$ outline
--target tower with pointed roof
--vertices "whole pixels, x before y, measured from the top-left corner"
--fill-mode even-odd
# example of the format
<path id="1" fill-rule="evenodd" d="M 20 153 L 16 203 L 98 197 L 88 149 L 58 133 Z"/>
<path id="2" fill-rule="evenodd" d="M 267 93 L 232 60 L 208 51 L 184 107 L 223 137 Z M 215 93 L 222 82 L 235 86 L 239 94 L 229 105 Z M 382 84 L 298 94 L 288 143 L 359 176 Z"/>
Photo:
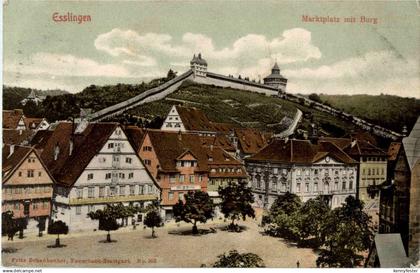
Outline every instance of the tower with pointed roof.
<path id="1" fill-rule="evenodd" d="M 207 62 L 202 57 L 200 52 L 197 56 L 195 54 L 190 62 L 191 68 L 194 74 L 194 77 L 206 77 L 207 75 Z"/>
<path id="2" fill-rule="evenodd" d="M 264 84 L 270 86 L 277 88 L 281 91 L 285 92 L 287 83 L 287 79 L 283 77 L 280 73 L 280 69 L 277 63 L 276 61 L 273 67 L 271 74 L 264 78 Z"/>

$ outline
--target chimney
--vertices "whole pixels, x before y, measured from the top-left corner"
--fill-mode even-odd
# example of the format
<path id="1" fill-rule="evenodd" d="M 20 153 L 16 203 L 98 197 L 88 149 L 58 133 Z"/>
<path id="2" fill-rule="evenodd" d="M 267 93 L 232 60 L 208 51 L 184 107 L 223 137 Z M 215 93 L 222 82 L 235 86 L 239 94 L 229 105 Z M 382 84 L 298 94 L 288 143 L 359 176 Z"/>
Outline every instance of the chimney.
<path id="1" fill-rule="evenodd" d="M 69 156 L 73 155 L 72 154 L 72 153 L 74 146 L 74 142 L 72 137 L 69 142 Z"/>
<path id="2" fill-rule="evenodd" d="M 352 148 L 356 145 L 357 141 L 357 139 L 353 139 L 351 143 L 351 148 Z"/>
<path id="3" fill-rule="evenodd" d="M 407 127 L 405 124 L 402 129 L 402 133 L 403 137 L 407 137 L 408 136 L 408 132 Z"/>
<path id="4" fill-rule="evenodd" d="M 317 127 L 315 123 L 311 123 L 311 130 L 309 138 L 312 144 L 317 144 L 318 142 L 318 132 Z"/>
<path id="5" fill-rule="evenodd" d="M 9 151 L 9 155 L 7 156 L 11 156 L 14 152 L 14 148 L 15 148 L 13 144 L 11 144 L 9 148 L 10 148 Z"/>
<path id="6" fill-rule="evenodd" d="M 58 142 L 57 142 L 54 148 L 54 160 L 56 161 L 58 158 L 60 152 L 60 148 L 58 144 Z"/>

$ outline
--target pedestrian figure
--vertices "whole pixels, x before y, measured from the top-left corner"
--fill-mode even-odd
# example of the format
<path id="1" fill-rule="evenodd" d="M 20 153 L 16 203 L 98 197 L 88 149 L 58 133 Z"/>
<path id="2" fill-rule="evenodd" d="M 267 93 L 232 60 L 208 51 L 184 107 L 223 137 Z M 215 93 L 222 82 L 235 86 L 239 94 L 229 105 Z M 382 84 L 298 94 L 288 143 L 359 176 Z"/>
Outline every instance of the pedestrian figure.
<path id="1" fill-rule="evenodd" d="M 298 269 L 300 266 L 300 264 L 299 259 L 296 263 Z"/>

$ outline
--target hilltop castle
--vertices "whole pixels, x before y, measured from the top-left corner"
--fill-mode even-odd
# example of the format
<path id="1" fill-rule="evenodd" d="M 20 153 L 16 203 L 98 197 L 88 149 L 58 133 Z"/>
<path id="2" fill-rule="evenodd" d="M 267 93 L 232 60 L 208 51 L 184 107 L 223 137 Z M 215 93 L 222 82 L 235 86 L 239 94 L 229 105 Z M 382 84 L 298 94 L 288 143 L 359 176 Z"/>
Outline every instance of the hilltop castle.
<path id="1" fill-rule="evenodd" d="M 226 77 L 231 81 L 235 81 L 238 83 L 247 85 L 249 84 L 253 86 L 250 91 L 254 91 L 264 93 L 268 92 L 260 90 L 256 91 L 255 88 L 256 87 L 264 88 L 264 86 L 271 87 L 281 92 L 285 92 L 287 83 L 287 79 L 280 74 L 280 69 L 276 61 L 271 71 L 271 74 L 264 78 L 264 84 L 261 84 L 244 79 L 238 79 L 231 77 Z M 194 53 L 192 60 L 190 62 L 190 66 L 195 78 L 197 77 L 208 78 L 206 77 L 215 78 L 226 80 L 225 76 L 207 72 L 207 67 L 208 65 L 205 59 L 202 58 L 201 53 L 196 56 Z M 212 83 L 217 86 L 220 86 L 221 82 L 217 82 L 220 84 Z M 233 88 L 238 88 L 238 86 L 229 86 Z M 208 82 L 197 80 L 202 83 L 206 83 Z M 222 86 L 226 86 L 225 82 Z M 271 90 L 269 93 L 272 94 Z"/>

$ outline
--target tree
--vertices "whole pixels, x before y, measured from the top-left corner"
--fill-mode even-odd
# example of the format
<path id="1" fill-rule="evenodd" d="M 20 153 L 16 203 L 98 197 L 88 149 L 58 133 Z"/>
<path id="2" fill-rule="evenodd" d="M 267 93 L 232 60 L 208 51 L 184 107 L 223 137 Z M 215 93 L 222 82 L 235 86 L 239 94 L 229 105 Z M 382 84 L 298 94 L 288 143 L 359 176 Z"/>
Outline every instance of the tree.
<path id="1" fill-rule="evenodd" d="M 15 235 L 19 230 L 19 226 L 16 219 L 13 218 L 14 214 L 12 211 L 5 211 L 7 212 L 2 212 L 2 234 L 7 234 L 8 236 L 8 240 L 12 240 L 13 242 L 13 238 Z"/>
<path id="2" fill-rule="evenodd" d="M 177 73 L 178 72 L 175 72 L 171 69 L 170 69 L 167 74 L 166 81 L 168 81 L 176 77 Z"/>
<path id="3" fill-rule="evenodd" d="M 233 221 L 238 220 L 242 217 L 243 220 L 245 220 L 247 216 L 250 217 L 255 218 L 255 212 L 251 205 L 255 201 L 250 187 L 247 187 L 245 180 L 238 183 L 234 183 L 230 182 L 226 187 L 219 187 L 218 191 L 219 195 L 222 200 L 221 205 L 221 210 L 225 217 L 226 218 L 230 218 L 232 221 L 230 225 L 229 224 L 229 229 L 234 230 L 238 230 L 238 226 Z"/>
<path id="4" fill-rule="evenodd" d="M 261 267 L 265 267 L 263 260 L 257 255 L 253 253 L 245 253 L 241 254 L 239 253 L 235 250 L 231 250 L 227 256 L 224 252 L 224 254 L 218 256 L 219 260 L 214 263 L 213 267 L 222 268 L 242 268 Z"/>
<path id="5" fill-rule="evenodd" d="M 145 218 L 144 220 L 144 224 L 148 227 L 152 229 L 152 238 L 155 238 L 155 232 L 154 228 L 156 227 L 160 227 L 162 222 L 162 219 L 158 211 L 156 210 L 152 210 L 147 213 Z"/>
<path id="6" fill-rule="evenodd" d="M 67 234 L 69 229 L 67 225 L 62 221 L 54 221 L 56 222 L 52 222 L 48 227 L 48 234 L 53 234 L 57 235 L 55 246 L 56 247 L 60 247 L 60 237 L 59 239 L 60 234 Z"/>
<path id="7" fill-rule="evenodd" d="M 270 208 L 268 215 L 264 215 L 262 225 L 269 224 L 265 231 L 269 234 L 273 236 L 287 238 L 285 239 L 297 240 L 301 237 L 299 228 L 300 216 L 300 210 L 302 203 L 300 199 L 297 195 L 286 192 L 286 194 L 278 196 Z"/>
<path id="8" fill-rule="evenodd" d="M 354 267 L 360 264 L 364 257 L 358 253 L 370 249 L 373 239 L 373 233 L 371 225 L 371 217 L 366 214 L 363 210 L 363 203 L 352 196 L 348 196 L 345 201 L 342 207 L 339 207 L 331 211 L 326 218 L 321 230 L 321 238 L 324 246 L 317 261 L 317 266 L 340 267 Z"/>
<path id="9" fill-rule="evenodd" d="M 197 222 L 205 223 L 209 219 L 213 217 L 213 212 L 214 208 L 213 201 L 206 192 L 198 191 L 189 191 L 185 196 L 184 194 L 185 202 L 179 199 L 179 202 L 173 206 L 173 211 L 176 222 L 183 221 L 193 224 L 192 233 L 194 234 L 198 234 Z"/>
<path id="10" fill-rule="evenodd" d="M 310 237 L 314 239 L 314 246 L 319 246 L 321 243 L 321 230 L 327 216 L 330 211 L 329 207 L 325 200 L 320 196 L 313 199 L 310 199 L 303 204 L 299 211 L 300 216 L 298 224 L 298 228 L 300 232 L 300 239 L 299 239 L 301 243 L 306 239 Z"/>
<path id="11" fill-rule="evenodd" d="M 322 101 L 320 97 L 320 96 L 315 93 L 313 93 L 309 95 L 308 98 L 316 102 L 322 103 Z"/>
<path id="12" fill-rule="evenodd" d="M 95 212 L 92 211 L 87 214 L 93 220 L 99 220 L 99 230 L 107 231 L 107 235 L 106 240 L 108 242 L 112 242 L 111 239 L 110 231 L 117 230 L 121 226 L 117 223 L 117 219 L 123 219 L 127 217 L 134 216 L 135 213 L 140 210 L 136 207 L 131 206 L 125 207 L 121 203 L 116 205 L 109 204 L 102 210 L 100 209 Z"/>

